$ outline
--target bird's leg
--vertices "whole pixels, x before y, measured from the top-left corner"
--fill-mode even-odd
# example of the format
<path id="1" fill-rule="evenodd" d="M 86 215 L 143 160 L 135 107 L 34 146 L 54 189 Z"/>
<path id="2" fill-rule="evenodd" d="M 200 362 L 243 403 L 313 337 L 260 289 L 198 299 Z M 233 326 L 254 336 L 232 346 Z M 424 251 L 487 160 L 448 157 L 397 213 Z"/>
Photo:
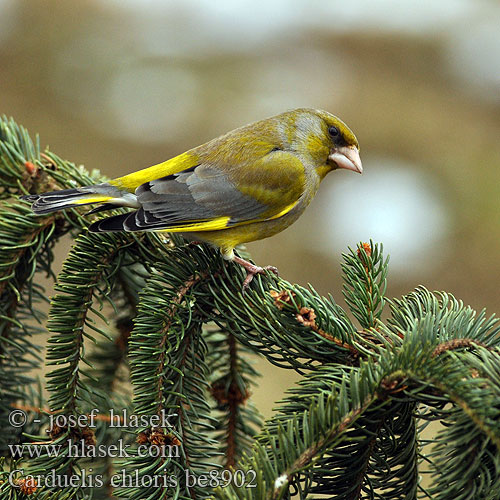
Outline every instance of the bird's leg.
<path id="1" fill-rule="evenodd" d="M 232 260 L 237 263 L 244 267 L 247 272 L 247 275 L 243 283 L 243 292 L 246 290 L 256 274 L 263 274 L 267 270 L 271 271 L 278 276 L 278 269 L 273 266 L 267 266 L 263 267 L 257 266 L 239 257 L 234 256 Z"/>

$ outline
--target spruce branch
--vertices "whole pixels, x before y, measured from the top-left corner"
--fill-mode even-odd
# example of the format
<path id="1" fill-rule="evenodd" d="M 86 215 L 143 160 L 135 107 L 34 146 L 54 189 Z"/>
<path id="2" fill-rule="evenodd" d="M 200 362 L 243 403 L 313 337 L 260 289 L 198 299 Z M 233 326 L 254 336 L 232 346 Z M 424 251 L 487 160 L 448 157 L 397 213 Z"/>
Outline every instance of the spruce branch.
<path id="1" fill-rule="evenodd" d="M 63 359 L 67 366 L 52 371 L 49 375 L 48 389 L 52 392 L 51 405 L 53 410 L 76 411 L 78 407 L 76 400 L 79 382 L 79 364 L 82 360 L 83 340 L 86 335 L 85 327 L 100 333 L 102 332 L 89 321 L 88 314 L 96 288 L 102 280 L 106 281 L 106 275 L 112 275 L 121 264 L 120 251 L 134 244 L 134 237 L 118 235 L 99 236 L 88 234 L 80 236 L 64 265 L 56 286 L 57 295 L 53 298 L 48 327 L 54 334 L 50 340 L 47 355 L 48 363 L 60 365 Z M 94 251 L 97 243 L 106 249 L 104 259 Z"/>
<path id="2" fill-rule="evenodd" d="M 188 266 L 177 248 L 169 252 L 169 267 L 162 263 L 157 263 L 154 274 L 150 277 L 142 294 L 134 329 L 129 340 L 129 352 L 132 380 L 135 390 L 135 409 L 138 414 L 159 415 L 165 412 L 172 416 L 172 433 L 180 444 L 181 457 L 162 457 L 158 459 L 137 456 L 128 461 L 127 466 L 131 465 L 142 474 L 177 474 L 180 479 L 180 494 L 187 498 L 199 498 L 203 494 L 198 486 L 191 486 L 184 482 L 185 470 L 195 475 L 208 468 L 218 467 L 214 459 L 217 453 L 215 443 L 209 435 L 214 429 L 215 420 L 210 415 L 210 406 L 207 400 L 209 388 L 208 379 L 208 369 L 205 362 L 206 344 L 201 333 L 202 321 L 193 310 L 194 291 L 210 273 L 217 273 L 211 264 L 201 268 L 210 270 L 199 273 L 195 261 Z M 127 498 L 140 498 L 146 491 L 139 492 L 124 488 L 117 492 Z M 151 487 L 148 494 L 155 494 L 155 489 Z"/>
<path id="3" fill-rule="evenodd" d="M 356 251 L 349 249 L 349 253 L 343 255 L 344 261 L 342 267 L 344 279 L 344 297 L 352 313 L 360 323 L 363 329 L 367 329 L 375 327 L 382 314 L 385 303 L 384 299 L 387 283 L 388 257 L 384 261 L 382 245 L 375 245 L 371 241 L 370 244 L 364 243 L 359 244 Z"/>
<path id="4" fill-rule="evenodd" d="M 77 209 L 36 219 L 25 203 L 13 199 L 20 194 L 92 184 L 103 180 L 100 175 L 65 161 L 31 141 L 26 131 L 6 118 L 0 119 L 0 378 L 1 385 L 0 426 L 5 444 L 62 445 L 56 457 L 44 452 L 37 458 L 9 456 L 0 463 L 0 497 L 49 499 L 118 498 L 138 500 L 168 498 L 309 498 L 325 495 L 335 500 L 372 499 L 384 500 L 430 498 L 449 500 L 459 498 L 496 499 L 500 483 L 500 324 L 496 318 L 473 310 L 449 294 L 419 288 L 399 299 L 386 298 L 387 261 L 378 243 L 360 244 L 344 256 L 344 293 L 349 310 L 342 309 L 333 298 L 269 275 L 255 277 L 245 295 L 240 292 L 245 273 L 206 245 L 187 244 L 180 236 L 162 234 L 87 234 L 87 221 Z M 36 283 L 40 273 L 52 275 L 54 244 L 67 233 L 76 240 L 59 276 L 48 322 L 51 334 L 46 363 L 56 368 L 48 376 L 49 403 L 44 400 L 40 383 L 28 371 L 42 364 L 35 335 L 44 331 L 40 303 L 46 300 L 46 292 Z M 258 376 L 250 361 L 254 354 L 303 376 L 264 425 L 251 401 L 252 386 Z M 30 474 L 51 471 L 65 478 L 82 479 L 91 467 L 104 478 L 103 488 L 65 486 L 60 489 L 30 482 Z M 68 440 L 83 440 L 86 450 L 123 440 L 131 449 L 130 454 L 116 459 L 70 456 Z M 50 416 L 90 415 L 93 408 L 101 410 L 95 429 L 83 424 L 58 426 L 45 435 Z M 119 408 L 147 419 L 128 432 L 111 428 L 111 411 Z M 13 408 L 27 412 L 26 425 L 15 434 L 7 418 Z M 432 421 L 443 421 L 443 429 L 430 440 L 421 439 L 421 431 Z M 425 488 L 419 481 L 423 461 L 429 466 L 432 484 Z M 141 446 L 152 452 L 168 449 L 179 453 L 143 455 Z M 159 426 L 148 419 L 165 415 L 169 418 Z M 381 317 L 386 302 L 391 307 L 388 321 Z M 111 481 L 116 472 L 125 472 L 118 483 Z M 126 484 L 131 477 L 140 479 L 137 485 Z M 349 315 L 353 315 L 362 327 L 356 328 Z M 140 483 L 153 477 L 161 482 Z M 216 482 L 192 480 L 205 477 Z M 13 484 L 7 479 L 15 471 Z"/>
<path id="5" fill-rule="evenodd" d="M 251 362 L 248 358 L 251 351 L 239 343 L 230 331 L 216 330 L 211 329 L 204 334 L 209 348 L 208 364 L 212 369 L 210 391 L 215 403 L 215 409 L 221 416 L 217 418 L 216 431 L 214 437 L 219 444 L 219 448 L 224 455 L 224 466 L 228 468 L 235 467 L 237 462 L 242 458 L 243 454 L 250 451 L 254 436 L 262 424 L 261 417 L 258 411 L 249 400 L 252 385 L 256 385 L 256 379 L 259 375 L 252 366 Z"/>
<path id="6" fill-rule="evenodd" d="M 291 367 L 300 372 L 313 369 L 317 362 L 328 362 L 354 363 L 352 343 L 355 335 L 355 329 L 345 313 L 331 298 L 322 298 L 314 290 L 290 284 L 284 280 L 278 280 L 276 290 L 286 290 L 293 294 L 293 302 L 281 308 L 277 307 L 271 290 L 264 280 L 255 278 L 253 288 L 242 297 L 239 282 L 223 274 L 217 278 L 211 277 L 208 283 L 212 306 L 216 313 L 208 317 L 222 328 L 230 327 L 240 342 L 252 349 L 256 349 L 272 363 L 283 368 Z M 311 325 L 297 319 L 302 308 L 313 309 L 315 314 L 314 329 Z"/>

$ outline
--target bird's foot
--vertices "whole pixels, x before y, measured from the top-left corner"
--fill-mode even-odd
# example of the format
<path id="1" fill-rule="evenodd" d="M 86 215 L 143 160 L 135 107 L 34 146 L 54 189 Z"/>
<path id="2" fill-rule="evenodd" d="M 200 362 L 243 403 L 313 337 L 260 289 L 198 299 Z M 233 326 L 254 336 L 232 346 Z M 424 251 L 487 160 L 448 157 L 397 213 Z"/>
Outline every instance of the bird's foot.
<path id="1" fill-rule="evenodd" d="M 278 269 L 273 266 L 267 266 L 263 267 L 257 266 L 239 257 L 236 256 L 232 259 L 243 267 L 244 267 L 247 272 L 247 275 L 243 283 L 243 294 L 253 279 L 256 274 L 264 274 L 268 270 L 279 276 Z"/>

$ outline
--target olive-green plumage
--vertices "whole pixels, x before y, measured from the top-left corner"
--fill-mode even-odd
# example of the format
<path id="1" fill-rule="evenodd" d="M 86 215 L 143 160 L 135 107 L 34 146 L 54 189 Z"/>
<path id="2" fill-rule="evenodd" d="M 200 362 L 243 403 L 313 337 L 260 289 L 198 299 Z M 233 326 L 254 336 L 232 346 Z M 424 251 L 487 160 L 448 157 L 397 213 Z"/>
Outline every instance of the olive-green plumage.
<path id="1" fill-rule="evenodd" d="M 118 206 L 133 207 L 135 211 L 98 220 L 88 228 L 93 231 L 157 231 L 180 232 L 194 239 L 209 242 L 220 248 L 226 258 L 234 259 L 233 248 L 239 244 L 271 236 L 286 228 L 299 217 L 315 195 L 321 181 L 329 171 L 341 167 L 362 173 L 357 138 L 340 119 L 324 111 L 309 109 L 296 109 L 239 128 L 162 163 L 102 184 L 24 197 L 32 202 L 34 212 L 41 214 L 63 209 L 96 203 L 100 204 L 92 213 Z"/>

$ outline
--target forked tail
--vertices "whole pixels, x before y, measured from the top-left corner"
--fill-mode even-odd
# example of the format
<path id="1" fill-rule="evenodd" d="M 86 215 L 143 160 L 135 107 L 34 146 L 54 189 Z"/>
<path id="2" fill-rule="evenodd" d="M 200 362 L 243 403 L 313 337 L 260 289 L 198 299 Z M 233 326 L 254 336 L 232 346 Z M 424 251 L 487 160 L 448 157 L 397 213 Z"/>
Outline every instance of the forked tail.
<path id="1" fill-rule="evenodd" d="M 97 184 L 99 185 L 81 187 L 77 188 L 23 196 L 20 198 L 32 203 L 32 210 L 37 214 L 45 214 L 61 210 L 97 203 L 105 204 L 93 210 L 95 212 L 108 209 L 114 206 L 124 206 L 138 208 L 139 206 L 135 195 L 131 193 L 122 191 L 115 187 L 108 184 Z"/>

